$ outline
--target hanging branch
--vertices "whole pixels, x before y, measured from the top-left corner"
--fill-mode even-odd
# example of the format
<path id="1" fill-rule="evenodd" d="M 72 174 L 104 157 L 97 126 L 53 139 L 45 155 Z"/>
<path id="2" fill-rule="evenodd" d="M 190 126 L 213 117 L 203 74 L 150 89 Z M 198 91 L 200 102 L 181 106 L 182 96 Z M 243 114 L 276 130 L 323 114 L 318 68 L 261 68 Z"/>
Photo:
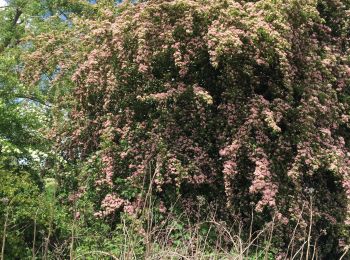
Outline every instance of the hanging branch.
<path id="1" fill-rule="evenodd" d="M 11 30 L 13 30 L 15 29 L 18 22 L 23 12 L 22 11 L 20 8 L 16 7 L 15 14 L 13 19 L 11 23 Z M 0 48 L 0 53 L 4 51 L 10 44 L 12 40 L 12 37 L 8 37 L 6 38 L 5 38 L 4 42 Z M 6 8 L 7 6 L 6 7 L 2 7 L 2 8 Z"/>

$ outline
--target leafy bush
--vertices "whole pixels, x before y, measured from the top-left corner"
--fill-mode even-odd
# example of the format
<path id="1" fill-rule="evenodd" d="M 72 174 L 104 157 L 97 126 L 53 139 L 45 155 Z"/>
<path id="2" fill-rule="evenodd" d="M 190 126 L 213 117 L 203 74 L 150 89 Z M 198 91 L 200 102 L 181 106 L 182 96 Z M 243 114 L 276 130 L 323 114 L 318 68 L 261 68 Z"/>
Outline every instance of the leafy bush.
<path id="1" fill-rule="evenodd" d="M 99 9 L 98 17 L 75 17 L 64 32 L 41 34 L 30 39 L 36 51 L 27 53 L 24 77 L 29 82 L 36 83 L 42 73 L 52 73 L 54 80 L 51 87 L 57 89 L 71 87 L 71 91 L 56 100 L 58 105 L 52 136 L 57 142 L 57 148 L 68 164 L 74 168 L 74 181 L 61 174 L 61 184 L 74 193 L 72 203 L 87 202 L 92 203 L 94 217 L 104 219 L 113 229 L 121 220 L 121 213 L 139 217 L 153 195 L 159 212 L 165 215 L 174 201 L 179 201 L 178 211 L 194 212 L 198 195 L 221 209 L 216 213 L 221 220 L 228 220 L 237 217 L 246 224 L 250 224 L 252 207 L 255 212 L 254 230 L 258 230 L 274 219 L 278 235 L 274 245 L 290 254 L 287 237 L 293 232 L 296 244 L 312 244 L 323 257 L 336 257 L 340 251 L 338 240 L 347 240 L 350 217 L 349 108 L 349 4 L 332 1 L 290 1 L 176 0 L 170 1 L 152 0 L 135 4 L 127 2 L 114 9 Z"/>

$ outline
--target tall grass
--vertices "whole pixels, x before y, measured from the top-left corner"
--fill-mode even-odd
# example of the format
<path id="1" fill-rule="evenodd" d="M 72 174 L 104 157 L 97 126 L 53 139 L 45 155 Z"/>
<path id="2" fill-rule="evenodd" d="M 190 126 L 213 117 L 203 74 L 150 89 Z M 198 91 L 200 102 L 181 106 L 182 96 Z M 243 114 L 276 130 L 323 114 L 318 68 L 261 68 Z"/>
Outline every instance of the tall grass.
<path id="1" fill-rule="evenodd" d="M 215 219 L 215 211 L 208 215 L 206 219 L 194 223 L 190 218 L 184 214 L 180 215 L 172 214 L 170 208 L 168 213 L 167 218 L 158 223 L 154 218 L 155 208 L 150 198 L 148 207 L 143 208 L 144 217 L 142 216 L 147 224 L 142 235 L 135 232 L 135 226 L 130 225 L 123 221 L 123 232 L 119 235 L 123 237 L 123 244 L 118 247 L 123 249 L 118 253 L 109 252 L 101 250 L 94 250 L 78 253 L 75 255 L 74 259 L 121 259 L 125 260 L 134 259 L 143 259 L 152 260 L 161 259 L 208 260 L 235 259 L 239 260 L 248 259 L 309 259 L 319 259 L 317 252 L 317 242 L 311 243 L 316 240 L 311 237 L 313 212 L 311 212 L 308 229 L 304 238 L 300 242 L 300 238 L 296 239 L 296 231 L 299 227 L 299 220 L 297 221 L 292 233 L 287 247 L 284 253 L 276 251 L 272 242 L 277 234 L 275 232 L 280 224 L 273 217 L 272 221 L 266 224 L 263 229 L 253 231 L 252 226 L 254 226 L 254 214 L 252 213 L 250 228 L 245 226 L 241 222 L 237 221 L 229 223 Z M 349 249 L 346 249 L 341 259 L 346 259 Z M 140 256 L 140 245 L 144 248 L 143 252 Z M 300 212 L 300 219 L 303 213 L 304 212 Z M 248 234 L 244 231 L 249 230 Z"/>

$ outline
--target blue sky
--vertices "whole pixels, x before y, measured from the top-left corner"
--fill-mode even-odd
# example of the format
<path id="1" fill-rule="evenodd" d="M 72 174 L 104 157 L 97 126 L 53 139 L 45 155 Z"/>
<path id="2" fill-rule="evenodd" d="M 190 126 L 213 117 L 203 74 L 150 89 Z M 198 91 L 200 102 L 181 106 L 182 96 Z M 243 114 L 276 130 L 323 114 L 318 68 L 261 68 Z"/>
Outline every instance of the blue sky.
<path id="1" fill-rule="evenodd" d="M 0 0 L 0 7 L 5 6 L 6 5 L 6 1 L 4 0 Z"/>

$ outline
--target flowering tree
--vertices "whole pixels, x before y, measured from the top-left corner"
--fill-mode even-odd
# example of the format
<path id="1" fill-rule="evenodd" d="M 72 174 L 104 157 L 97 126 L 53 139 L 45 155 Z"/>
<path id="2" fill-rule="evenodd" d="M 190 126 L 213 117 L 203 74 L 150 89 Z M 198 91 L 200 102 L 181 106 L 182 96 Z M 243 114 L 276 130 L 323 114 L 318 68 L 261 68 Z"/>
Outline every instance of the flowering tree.
<path id="1" fill-rule="evenodd" d="M 58 233 L 64 233 L 59 215 L 63 207 L 56 211 L 54 221 L 52 216 L 53 200 L 49 195 L 50 187 L 45 184 L 48 170 L 46 166 L 53 160 L 54 154 L 50 150 L 51 141 L 46 139 L 46 131 L 50 121 L 49 113 L 51 109 L 50 99 L 47 86 L 49 82 L 48 76 L 44 71 L 41 75 L 40 88 L 34 88 L 25 84 L 19 77 L 24 64 L 21 58 L 22 52 L 29 49 L 31 44 L 25 45 L 27 33 L 48 31 L 48 29 L 57 31 L 69 24 L 64 14 L 73 13 L 78 14 L 88 9 L 87 4 L 80 1 L 5 0 L 0 2 L 0 184 L 0 226 L 1 252 L 0 259 L 22 259 L 39 257 L 39 252 L 43 251 L 44 259 L 47 259 L 49 244 L 54 235 L 56 239 L 59 237 Z M 61 231 L 55 234 L 54 228 Z"/>
<path id="2" fill-rule="evenodd" d="M 32 41 L 36 47 L 34 52 L 27 53 L 24 79 L 35 84 L 43 72 L 53 74 L 52 88 L 59 92 L 63 87 L 70 90 L 57 98 L 56 120 L 51 135 L 57 142 L 57 148 L 68 162 L 81 165 L 76 184 L 70 187 L 77 190 L 73 201 L 86 195 L 94 200 L 96 217 L 112 219 L 122 211 L 135 216 L 142 207 L 149 192 L 156 196 L 161 212 L 180 196 L 184 209 L 200 195 L 223 202 L 227 208 L 221 214 L 235 213 L 244 219 L 251 214 L 251 206 L 256 212 L 257 218 L 262 224 L 273 219 L 281 224 L 280 229 L 291 233 L 295 223 L 300 222 L 299 236 L 304 238 L 310 225 L 309 214 L 314 216 L 313 239 L 320 237 L 332 245 L 338 234 L 346 232 L 350 223 L 349 98 L 349 5 L 340 1 L 286 1 L 182 0 L 165 1 L 153 0 L 135 4 L 125 3 L 117 7 L 101 8 L 95 16 L 73 18 L 71 26 L 61 34 L 46 33 Z"/>

